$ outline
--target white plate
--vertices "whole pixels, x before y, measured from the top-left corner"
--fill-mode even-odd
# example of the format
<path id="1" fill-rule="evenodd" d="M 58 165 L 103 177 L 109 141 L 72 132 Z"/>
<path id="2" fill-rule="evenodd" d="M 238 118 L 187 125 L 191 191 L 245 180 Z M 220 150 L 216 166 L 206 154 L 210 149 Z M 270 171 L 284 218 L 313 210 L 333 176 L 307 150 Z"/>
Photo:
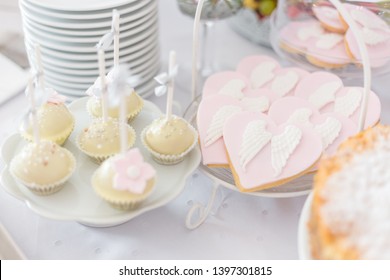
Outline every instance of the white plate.
<path id="1" fill-rule="evenodd" d="M 64 43 L 81 44 L 92 44 L 96 45 L 100 40 L 102 36 L 73 36 L 55 35 L 55 34 L 39 30 L 39 28 L 36 28 L 30 25 L 28 21 L 24 21 L 24 27 L 26 28 L 26 32 L 32 37 L 42 40 L 48 40 L 59 43 L 64 42 Z M 138 26 L 120 32 L 120 39 L 124 39 L 139 33 L 146 30 L 158 21 L 156 17 L 150 17 L 150 19 L 146 21 L 142 24 L 138 24 Z M 110 31 L 106 28 L 106 32 Z"/>
<path id="2" fill-rule="evenodd" d="M 77 160 L 77 168 L 75 173 L 66 184 L 62 190 L 55 194 L 45 197 L 36 196 L 13 179 L 9 172 L 9 162 L 20 150 L 25 144 L 18 134 L 14 134 L 5 141 L 1 151 L 3 158 L 7 165 L 4 169 L 1 178 L 2 185 L 7 192 L 26 203 L 31 210 L 45 217 L 58 220 L 73 220 L 87 225 L 101 227 L 112 226 L 124 223 L 143 213 L 167 204 L 183 190 L 186 179 L 198 166 L 201 158 L 198 146 L 179 164 L 171 166 L 160 165 L 153 161 L 150 155 L 142 145 L 138 136 L 135 147 L 139 147 L 145 158 L 156 170 L 156 188 L 152 195 L 145 200 L 138 209 L 127 211 L 120 211 L 112 208 L 95 194 L 90 184 L 90 178 L 98 165 L 83 154 L 79 152 L 74 143 L 75 136 L 91 122 L 85 110 L 87 97 L 72 102 L 69 109 L 74 113 L 77 120 L 75 130 L 65 145 L 66 148 L 73 152 Z M 143 128 L 152 122 L 156 117 L 160 116 L 161 112 L 156 106 L 149 101 L 145 101 L 145 107 L 132 124 L 139 136 Z"/>
<path id="3" fill-rule="evenodd" d="M 0 222 L 0 260 L 21 260 L 26 259 L 24 255 L 20 249 L 16 244 L 2 224 Z"/>
<path id="4" fill-rule="evenodd" d="M 68 1 L 60 0 L 27 0 L 30 2 L 38 6 L 57 10 L 62 11 L 94 11 L 104 9 L 111 9 L 114 7 L 123 5 L 134 2 L 138 1 L 140 0 L 109 0 L 111 1 L 103 0 L 82 0 L 84 1 L 76 0 L 66 0 Z"/>
<path id="5" fill-rule="evenodd" d="M 44 25 L 46 25 L 58 28 L 75 29 L 101 28 L 104 27 L 111 28 L 111 21 L 110 17 L 105 20 L 86 20 L 82 22 L 68 19 L 63 19 L 53 18 L 45 16 L 41 16 L 28 10 L 24 8 L 22 4 L 18 4 L 22 14 L 22 17 L 26 17 L 35 22 Z M 137 20 L 149 14 L 157 9 L 157 1 L 152 1 L 142 8 L 136 11 L 121 15 L 120 23 L 122 24 Z"/>
<path id="6" fill-rule="evenodd" d="M 22 17 L 23 23 L 27 23 L 34 28 L 42 31 L 46 33 L 46 31 L 59 36 L 78 37 L 91 36 L 95 36 L 101 37 L 111 28 L 106 26 L 101 28 L 77 29 L 56 28 L 51 26 L 43 25 L 35 22 L 31 20 L 27 17 Z M 120 32 L 134 28 L 147 21 L 154 17 L 157 12 L 157 9 L 149 14 L 137 20 L 132 21 L 127 23 L 120 24 Z"/>
<path id="7" fill-rule="evenodd" d="M 81 68 L 91 68 L 88 63 L 97 61 L 97 57 L 96 50 L 90 53 L 84 53 L 64 52 L 57 50 L 48 48 L 42 45 L 41 46 L 42 56 L 49 55 L 54 59 L 59 59 L 71 63 L 79 63 L 74 67 Z M 149 37 L 133 45 L 119 51 L 119 55 L 124 56 L 131 53 L 135 53 L 142 50 L 149 45 L 158 46 L 158 33 L 154 33 Z M 113 51 L 108 50 L 105 54 L 106 59 L 113 59 Z M 26 40 L 26 44 L 32 48 L 33 44 Z"/>
<path id="8" fill-rule="evenodd" d="M 52 59 L 46 55 L 42 58 L 43 64 L 45 69 L 48 69 L 48 71 L 53 71 L 59 74 L 70 75 L 79 75 L 83 76 L 87 75 L 99 75 L 98 65 L 97 61 L 86 63 L 89 67 L 82 67 L 78 67 L 79 63 L 65 63 L 61 60 L 56 60 Z M 134 63 L 140 58 L 144 55 L 145 57 L 150 53 L 154 53 L 159 50 L 158 46 L 149 45 L 145 48 L 141 52 L 124 56 L 119 58 L 119 63 Z M 108 69 L 113 66 L 113 59 L 108 59 L 110 60 L 106 60 L 106 68 Z M 84 66 L 86 65 L 80 64 Z"/>
<path id="9" fill-rule="evenodd" d="M 304 207 L 303 207 L 299 221 L 298 228 L 298 251 L 299 259 L 304 260 L 309 260 L 313 259 L 311 254 L 309 236 L 308 227 L 308 223 L 310 219 L 310 212 L 313 196 L 311 192 L 310 194 L 305 202 Z"/>
<path id="10" fill-rule="evenodd" d="M 56 80 L 69 83 L 93 83 L 97 76 L 97 75 L 84 76 L 70 75 L 61 74 L 51 71 L 44 66 L 45 72 L 45 77 L 46 77 L 52 80 Z M 156 68 L 159 64 L 160 59 L 159 50 L 155 54 L 151 53 L 151 56 L 144 62 L 133 64 L 129 64 L 132 73 L 143 76 L 148 73 L 152 70 Z"/>
<path id="11" fill-rule="evenodd" d="M 39 13 L 42 15 L 50 17 L 67 19 L 80 20 L 97 19 L 108 18 L 112 17 L 112 11 L 114 8 L 117 9 L 120 14 L 123 14 L 131 12 L 141 8 L 150 2 L 152 0 L 146 1 L 148 0 L 138 1 L 133 1 L 127 4 L 118 6 L 113 6 L 112 8 L 101 11 L 94 11 L 87 13 L 78 11 L 68 12 L 70 11 L 57 10 L 46 8 L 41 6 L 35 5 L 28 0 L 20 0 L 21 4 L 28 10 L 34 13 Z"/>
<path id="12" fill-rule="evenodd" d="M 31 33 L 26 30 L 26 28 L 23 28 L 25 33 L 25 37 L 26 41 L 33 45 L 38 44 L 47 48 L 50 48 L 54 50 L 67 52 L 74 53 L 89 53 L 91 54 L 96 53 L 96 49 L 95 44 L 90 43 L 88 44 L 63 43 L 56 42 L 54 41 L 36 37 Z M 121 40 L 119 46 L 120 50 L 137 44 L 153 35 L 153 33 L 158 33 L 158 24 L 154 23 L 149 29 L 128 37 Z M 113 51 L 113 46 L 112 44 L 108 50 L 109 51 Z"/>

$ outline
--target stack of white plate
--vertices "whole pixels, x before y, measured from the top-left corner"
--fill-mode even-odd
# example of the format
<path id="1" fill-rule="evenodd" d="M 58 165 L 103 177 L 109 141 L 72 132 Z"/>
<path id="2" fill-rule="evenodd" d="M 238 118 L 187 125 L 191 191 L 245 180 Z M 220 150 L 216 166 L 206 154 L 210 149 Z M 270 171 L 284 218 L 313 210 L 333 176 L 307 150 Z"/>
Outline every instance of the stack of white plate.
<path id="1" fill-rule="evenodd" d="M 158 23 L 157 0 L 28 0 L 20 0 L 20 5 L 26 42 L 27 46 L 32 47 L 36 44 L 41 45 L 42 61 L 47 85 L 54 88 L 59 92 L 66 95 L 76 97 L 85 95 L 85 90 L 94 82 L 98 75 L 97 55 L 95 46 L 104 34 L 111 30 L 112 10 L 117 9 L 120 14 L 120 63 L 125 63 L 129 65 L 133 73 L 141 76 L 140 84 L 137 88 L 137 92 L 144 97 L 152 93 L 154 85 L 153 78 L 158 72 L 160 67 L 160 58 L 158 38 Z M 113 66 L 113 45 L 106 51 L 106 65 L 107 69 Z"/>

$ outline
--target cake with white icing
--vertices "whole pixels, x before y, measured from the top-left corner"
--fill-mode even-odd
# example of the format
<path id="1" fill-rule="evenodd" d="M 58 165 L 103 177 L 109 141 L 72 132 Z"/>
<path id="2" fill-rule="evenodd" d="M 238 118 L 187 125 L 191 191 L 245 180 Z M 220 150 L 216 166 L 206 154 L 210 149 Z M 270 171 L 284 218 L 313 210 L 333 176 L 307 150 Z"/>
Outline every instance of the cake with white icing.
<path id="1" fill-rule="evenodd" d="M 390 213 L 389 209 L 390 201 L 390 127 L 379 125 L 363 132 L 349 139 L 341 145 L 335 156 L 322 161 L 315 179 L 313 200 L 309 225 L 312 256 L 317 259 L 390 259 L 389 239 L 390 233 Z"/>

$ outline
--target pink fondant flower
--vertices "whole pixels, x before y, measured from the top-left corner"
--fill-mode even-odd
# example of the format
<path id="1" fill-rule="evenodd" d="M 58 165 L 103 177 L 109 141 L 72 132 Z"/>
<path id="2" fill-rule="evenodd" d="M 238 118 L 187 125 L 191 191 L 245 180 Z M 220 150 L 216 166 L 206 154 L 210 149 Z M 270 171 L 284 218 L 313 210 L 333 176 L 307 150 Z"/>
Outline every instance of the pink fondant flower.
<path id="1" fill-rule="evenodd" d="M 153 167 L 149 164 L 144 161 L 141 153 L 137 147 L 128 151 L 124 156 L 119 158 L 113 162 L 113 167 L 116 173 L 114 179 L 114 188 L 118 190 L 126 190 L 135 193 L 139 194 L 143 192 L 147 185 L 147 181 L 155 176 L 155 171 Z"/>

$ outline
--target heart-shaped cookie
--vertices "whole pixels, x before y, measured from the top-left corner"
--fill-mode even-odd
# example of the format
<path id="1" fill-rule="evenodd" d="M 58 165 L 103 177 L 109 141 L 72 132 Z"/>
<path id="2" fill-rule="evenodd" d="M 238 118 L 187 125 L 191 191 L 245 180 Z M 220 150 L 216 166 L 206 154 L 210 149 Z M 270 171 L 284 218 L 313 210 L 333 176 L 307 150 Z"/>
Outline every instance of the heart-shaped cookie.
<path id="1" fill-rule="evenodd" d="M 297 86 L 294 95 L 306 99 L 322 113 L 329 112 L 335 112 L 347 117 L 357 124 L 358 124 L 364 89 L 360 87 L 344 87 L 340 78 L 333 74 L 325 72 L 314 72 L 303 79 Z M 381 109 L 380 101 L 377 95 L 371 91 L 369 97 L 365 124 L 365 128 L 373 126 L 379 122 Z"/>
<path id="2" fill-rule="evenodd" d="M 249 112 L 236 113 L 225 122 L 223 130 L 223 135 L 229 159 L 229 164 L 235 179 L 236 186 L 242 191 L 247 192 L 261 190 L 282 184 L 300 176 L 306 173 L 314 166 L 321 155 L 322 151 L 322 142 L 317 133 L 310 128 L 301 125 L 289 124 L 285 124 L 278 126 L 267 116 L 261 113 Z"/>
<path id="3" fill-rule="evenodd" d="M 314 129 L 322 139 L 324 154 L 330 155 L 334 154 L 340 144 L 349 137 L 356 134 L 358 130 L 357 126 L 353 121 L 346 117 L 336 113 L 326 113 L 322 114 L 311 104 L 307 100 L 297 97 L 288 97 L 278 100 L 273 103 L 267 115 L 278 125 L 286 123 L 289 124 L 300 124 Z"/>

